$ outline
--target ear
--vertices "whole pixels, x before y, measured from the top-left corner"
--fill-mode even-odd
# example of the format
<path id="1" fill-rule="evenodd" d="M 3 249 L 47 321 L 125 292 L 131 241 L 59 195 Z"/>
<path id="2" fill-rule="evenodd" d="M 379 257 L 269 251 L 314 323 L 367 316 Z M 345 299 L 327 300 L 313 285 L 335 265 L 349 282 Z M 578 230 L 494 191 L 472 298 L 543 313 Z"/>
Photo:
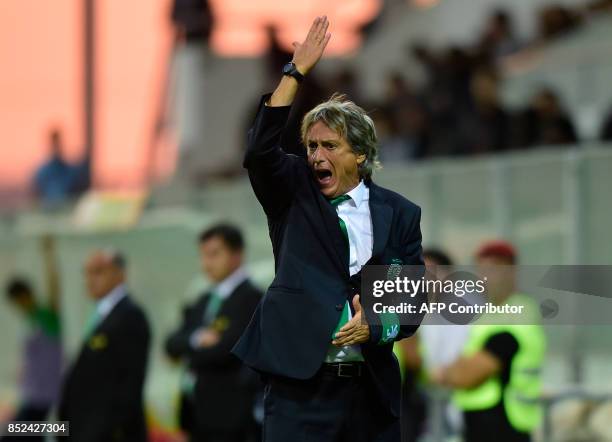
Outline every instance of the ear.
<path id="1" fill-rule="evenodd" d="M 361 155 L 357 155 L 356 158 L 357 164 L 360 165 L 366 160 L 366 155 L 364 154 L 359 154 Z"/>

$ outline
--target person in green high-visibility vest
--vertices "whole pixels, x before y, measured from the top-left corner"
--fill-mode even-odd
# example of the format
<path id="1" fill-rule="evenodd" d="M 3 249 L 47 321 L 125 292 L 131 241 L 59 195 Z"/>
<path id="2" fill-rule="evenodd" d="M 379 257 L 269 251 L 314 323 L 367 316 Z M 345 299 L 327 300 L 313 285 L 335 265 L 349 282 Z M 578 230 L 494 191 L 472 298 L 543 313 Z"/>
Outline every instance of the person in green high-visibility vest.
<path id="1" fill-rule="evenodd" d="M 461 357 L 450 365 L 436 371 L 432 376 L 434 381 L 454 389 L 453 402 L 464 412 L 464 442 L 530 442 L 531 433 L 540 423 L 542 411 L 539 400 L 541 392 L 541 369 L 544 357 L 546 341 L 542 328 L 538 323 L 538 313 L 527 296 L 516 293 L 516 251 L 512 245 L 504 241 L 492 241 L 483 245 L 476 254 L 476 260 L 480 270 L 487 279 L 487 294 L 490 301 L 498 305 L 523 305 L 525 312 L 519 319 L 510 315 L 492 321 L 485 315 L 477 319 L 471 327 Z"/>

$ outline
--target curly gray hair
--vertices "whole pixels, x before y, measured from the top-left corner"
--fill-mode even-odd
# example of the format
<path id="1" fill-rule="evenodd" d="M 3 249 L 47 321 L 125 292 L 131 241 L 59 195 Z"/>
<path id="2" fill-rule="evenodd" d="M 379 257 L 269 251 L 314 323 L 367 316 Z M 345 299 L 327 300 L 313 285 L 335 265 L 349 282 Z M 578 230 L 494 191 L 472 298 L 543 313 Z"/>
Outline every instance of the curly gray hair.
<path id="1" fill-rule="evenodd" d="M 302 142 L 307 145 L 306 136 L 311 127 L 316 123 L 321 121 L 340 136 L 345 138 L 352 149 L 358 155 L 365 155 L 365 160 L 359 166 L 359 174 L 361 179 L 371 180 L 373 172 L 381 167 L 378 157 L 378 144 L 376 132 L 373 120 L 369 117 L 364 109 L 347 99 L 345 95 L 334 94 L 330 99 L 316 106 L 304 116 L 301 126 L 301 134 Z"/>

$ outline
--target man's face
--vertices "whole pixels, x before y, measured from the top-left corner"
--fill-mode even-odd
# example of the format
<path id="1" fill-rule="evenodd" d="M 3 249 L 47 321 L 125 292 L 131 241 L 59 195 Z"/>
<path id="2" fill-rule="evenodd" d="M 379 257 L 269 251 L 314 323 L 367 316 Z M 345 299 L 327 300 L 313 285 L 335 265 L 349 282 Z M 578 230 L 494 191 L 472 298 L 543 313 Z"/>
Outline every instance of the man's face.
<path id="1" fill-rule="evenodd" d="M 438 263 L 435 259 L 425 256 L 424 261 L 427 272 L 429 272 L 431 276 L 435 276 L 436 279 L 441 280 L 445 280 L 449 275 L 451 267 L 449 266 L 444 266 Z"/>
<path id="2" fill-rule="evenodd" d="M 242 264 L 242 252 L 230 249 L 221 237 L 215 236 L 201 243 L 199 247 L 201 267 L 204 274 L 214 283 L 218 283 L 222 281 L 235 271 Z"/>
<path id="3" fill-rule="evenodd" d="M 357 155 L 352 149 L 345 138 L 341 137 L 320 120 L 308 130 L 305 142 L 308 156 L 308 160 L 320 189 L 327 198 L 333 198 L 345 194 L 359 184 L 359 177 L 358 166 L 365 161 L 365 155 Z"/>
<path id="4" fill-rule="evenodd" d="M 20 311 L 26 314 L 34 309 L 36 304 L 34 297 L 31 293 L 27 292 L 21 292 L 11 300 L 12 304 Z"/>
<path id="5" fill-rule="evenodd" d="M 102 252 L 96 252 L 90 256 L 85 267 L 85 272 L 86 284 L 89 295 L 96 300 L 100 299 L 106 295 L 116 287 L 124 282 L 125 278 L 124 271 L 113 263 L 112 259 L 109 255 Z"/>
<path id="6" fill-rule="evenodd" d="M 480 277 L 486 277 L 486 292 L 490 301 L 494 303 L 501 303 L 515 291 L 515 280 L 516 276 L 514 267 L 509 260 L 501 257 L 489 256 L 491 257 L 482 257 L 477 260 L 477 266 Z"/>

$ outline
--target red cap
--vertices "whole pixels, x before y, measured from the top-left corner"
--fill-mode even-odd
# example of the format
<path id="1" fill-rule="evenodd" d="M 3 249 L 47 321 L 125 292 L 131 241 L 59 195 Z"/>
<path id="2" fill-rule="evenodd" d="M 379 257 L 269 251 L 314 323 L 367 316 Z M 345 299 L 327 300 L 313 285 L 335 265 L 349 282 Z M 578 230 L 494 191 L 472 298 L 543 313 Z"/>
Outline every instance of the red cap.
<path id="1" fill-rule="evenodd" d="M 508 259 L 513 265 L 517 259 L 517 253 L 515 248 L 510 242 L 502 240 L 492 240 L 485 243 L 481 245 L 476 254 L 477 259 L 489 257 L 495 257 Z"/>

